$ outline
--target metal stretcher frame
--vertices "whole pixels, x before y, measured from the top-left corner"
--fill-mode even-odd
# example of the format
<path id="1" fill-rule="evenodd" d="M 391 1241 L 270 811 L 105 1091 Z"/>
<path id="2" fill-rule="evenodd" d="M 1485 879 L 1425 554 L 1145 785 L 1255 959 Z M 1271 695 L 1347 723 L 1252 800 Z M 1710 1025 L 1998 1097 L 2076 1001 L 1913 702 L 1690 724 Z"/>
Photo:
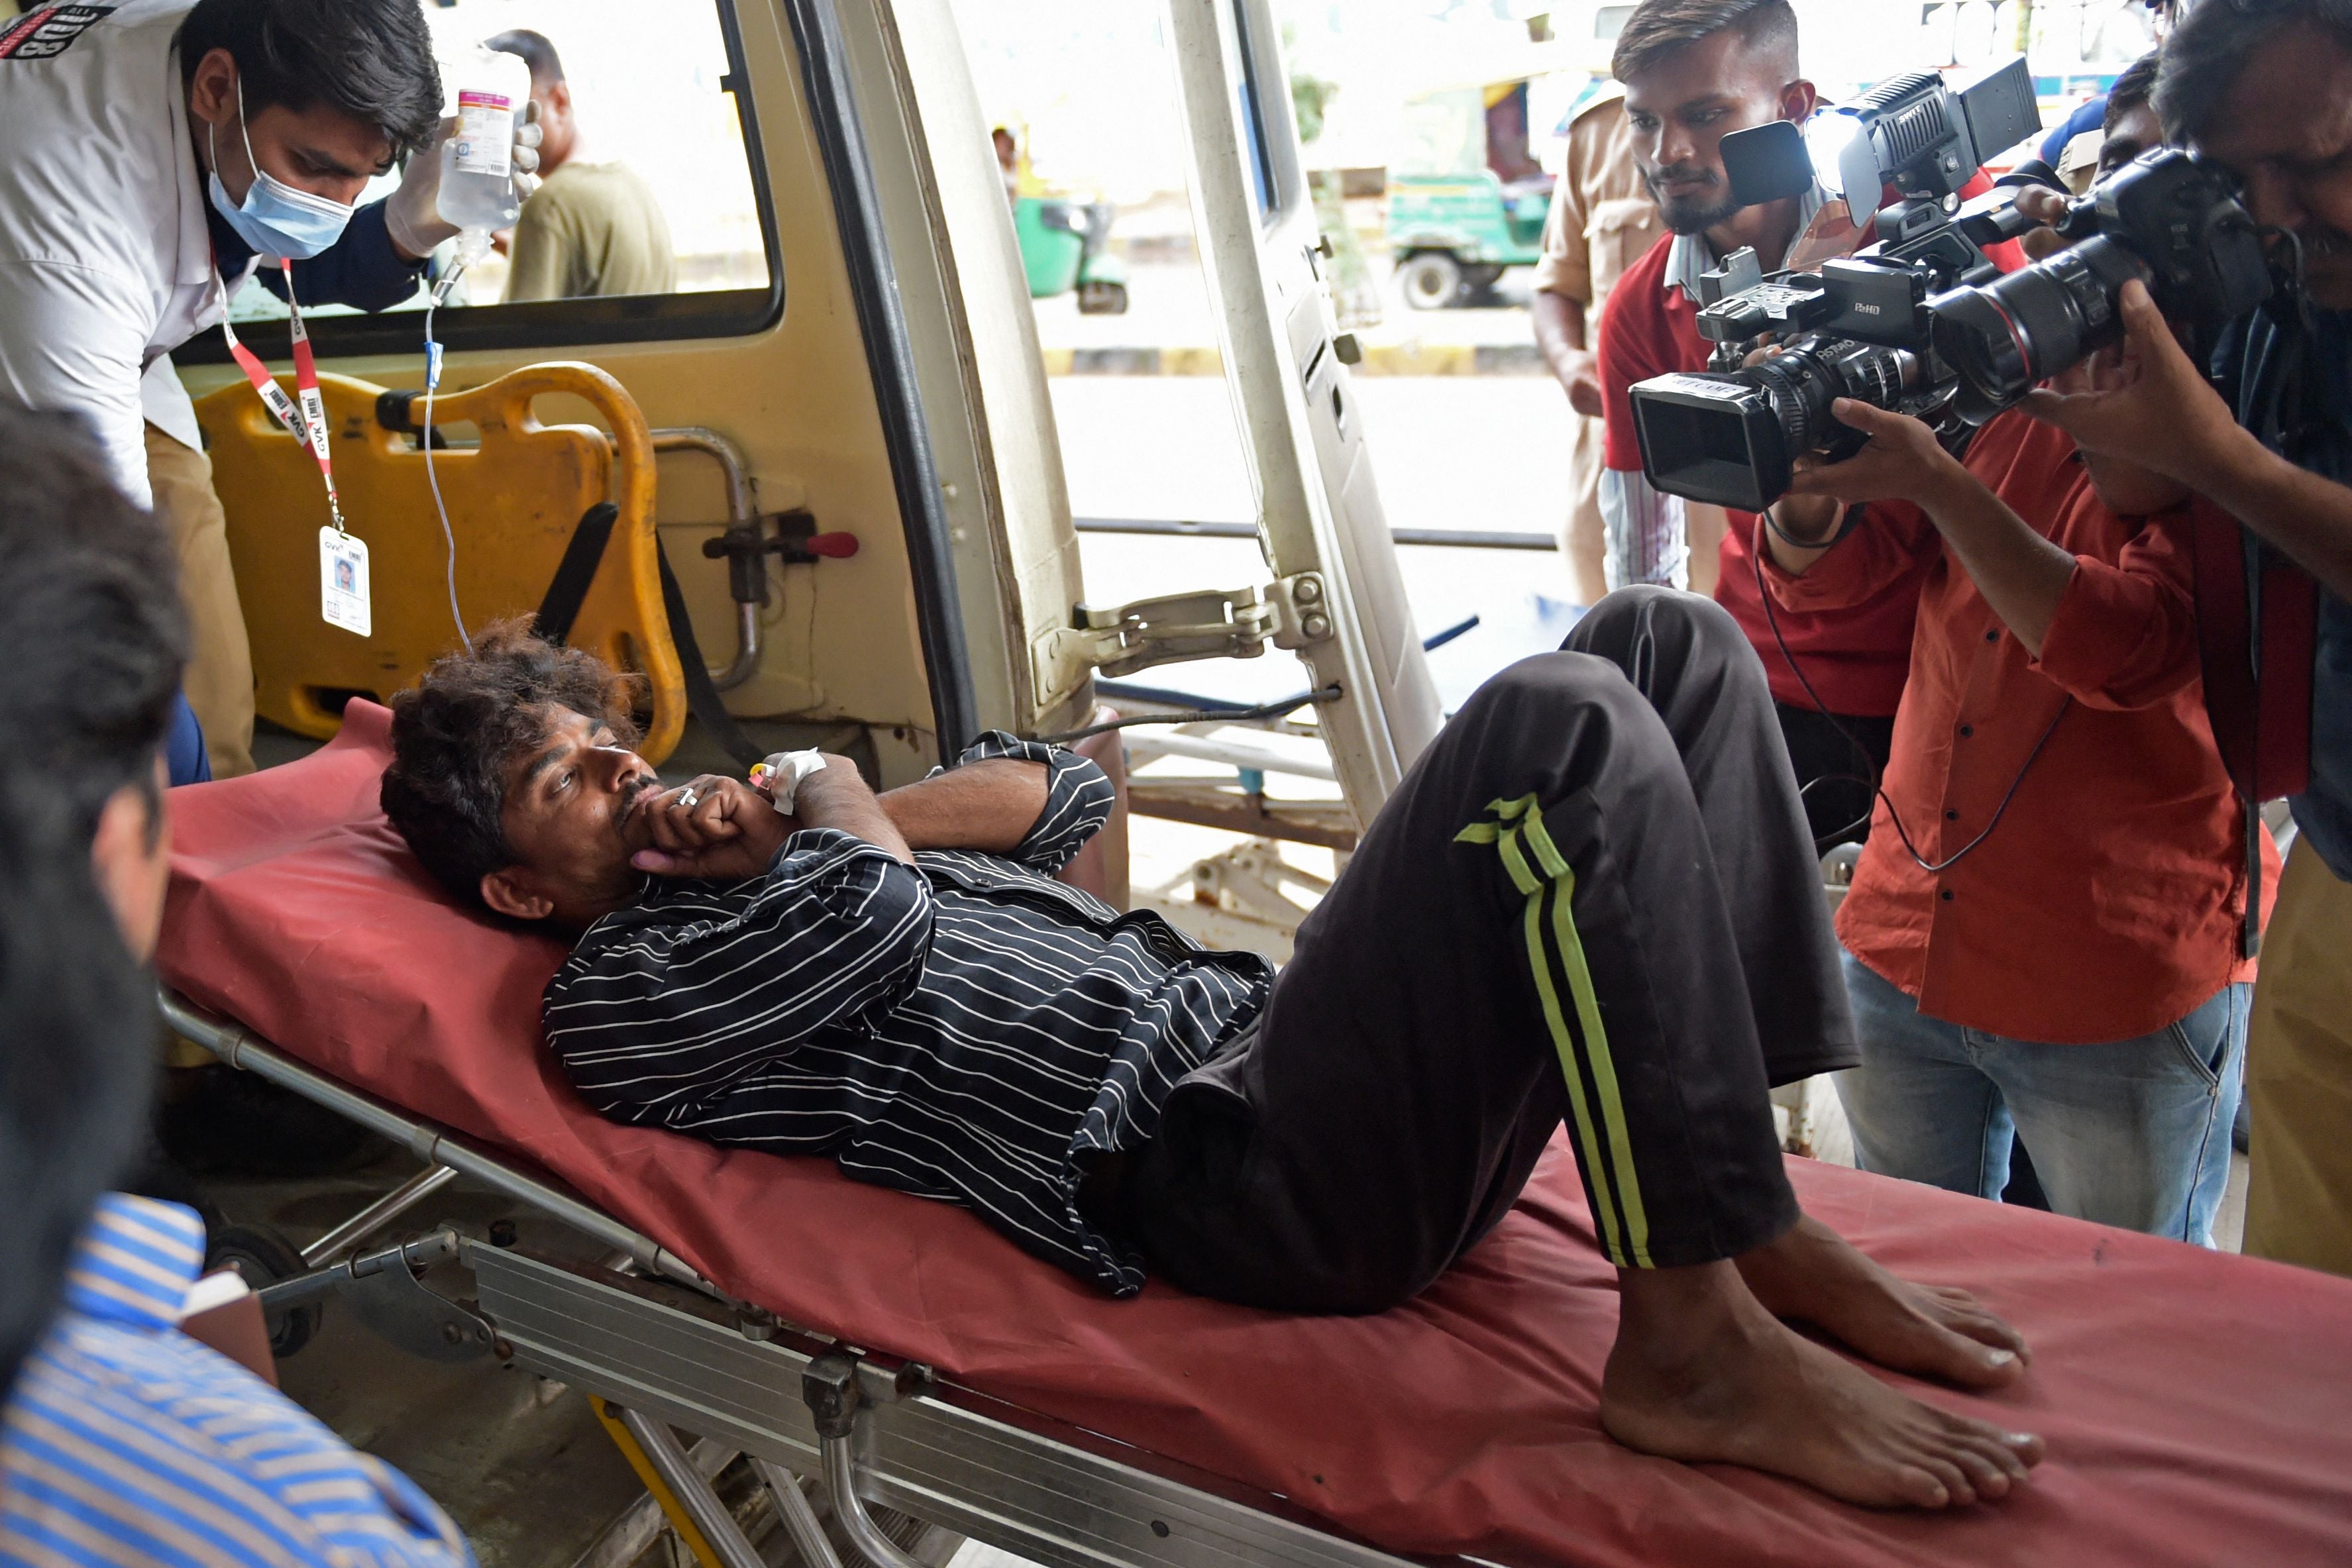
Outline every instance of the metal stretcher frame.
<path id="1" fill-rule="evenodd" d="M 919 1364 L 896 1364 L 783 1323 L 762 1309 L 733 1300 L 661 1243 L 457 1135 L 298 1062 L 270 1042 L 159 986 L 165 1021 L 228 1065 L 257 1074 L 408 1149 L 427 1168 L 332 1230 L 303 1254 L 314 1270 L 263 1291 L 265 1307 L 307 1300 L 379 1271 L 453 1258 L 474 1273 L 481 1324 L 500 1358 L 594 1396 L 664 1485 L 654 1493 L 726 1568 L 754 1568 L 761 1561 L 672 1427 L 749 1456 L 773 1496 L 782 1522 L 812 1568 L 840 1568 L 796 1478 L 821 1474 L 843 1529 L 869 1568 L 917 1568 L 866 1511 L 877 1504 L 1055 1568 L 1135 1564 L 1185 1568 L 1247 1568 L 1279 1563 L 1318 1568 L 1402 1568 L 1407 1560 L 1345 1537 L 1276 1498 L 947 1382 Z M 446 1171 L 477 1181 L 611 1249 L 610 1267 L 581 1266 L 448 1230 L 367 1255 L 352 1250 L 445 1185 Z"/>

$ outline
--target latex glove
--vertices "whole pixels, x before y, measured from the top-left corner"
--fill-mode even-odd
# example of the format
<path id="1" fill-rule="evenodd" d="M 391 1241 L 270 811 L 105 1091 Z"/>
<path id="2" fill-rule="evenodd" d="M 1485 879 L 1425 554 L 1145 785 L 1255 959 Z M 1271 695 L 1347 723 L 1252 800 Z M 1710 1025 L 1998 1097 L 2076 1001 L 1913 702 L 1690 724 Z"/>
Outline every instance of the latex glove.
<path id="1" fill-rule="evenodd" d="M 437 201 L 443 164 L 443 146 L 458 126 L 455 116 L 443 119 L 431 142 L 410 159 L 401 183 L 386 204 L 386 229 L 396 249 L 410 260 L 420 260 L 460 231 L 441 217 Z M 511 163 L 513 183 L 519 202 L 527 199 L 539 183 L 536 172 L 542 132 L 539 124 L 540 104 L 530 99 L 516 124 Z"/>

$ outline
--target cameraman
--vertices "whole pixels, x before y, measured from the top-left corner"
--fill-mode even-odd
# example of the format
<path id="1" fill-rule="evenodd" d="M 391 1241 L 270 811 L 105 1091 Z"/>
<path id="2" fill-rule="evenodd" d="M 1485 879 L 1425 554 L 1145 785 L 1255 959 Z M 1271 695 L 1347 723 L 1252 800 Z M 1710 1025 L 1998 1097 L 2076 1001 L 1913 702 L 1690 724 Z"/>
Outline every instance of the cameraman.
<path id="1" fill-rule="evenodd" d="M 1864 1168 L 1991 1198 L 2006 1186 L 2014 1136 L 2022 1136 L 2053 1209 L 2074 1217 L 2206 1245 L 2227 1179 L 2252 969 L 2239 948 L 2247 893 L 2245 818 L 2202 712 L 2188 492 L 2115 459 L 2082 460 L 2063 434 L 2013 409 L 1993 419 L 1956 459 L 1919 421 L 1841 399 L 1834 416 L 1872 437 L 1854 458 L 1802 472 L 1767 521 L 1768 563 L 1759 567 L 1777 608 L 1827 613 L 1927 571 L 1883 798 L 1836 922 L 1864 1061 L 1838 1082 Z M 2082 385 L 2115 382 L 2113 354 L 2071 372 Z M 2129 99 L 2110 109 L 2119 151 L 2137 133 Z M 1889 527 L 1908 511 L 1932 525 L 1924 535 Z"/>
<path id="2" fill-rule="evenodd" d="M 2027 406 L 2090 451 L 2132 460 L 2210 498 L 2319 584 L 2307 719 L 2298 710 L 2291 740 L 2308 739 L 2308 780 L 2291 802 L 2299 830 L 2267 935 L 2249 1042 L 2254 1166 L 2245 1239 L 2248 1252 L 2352 1274 L 2352 6 L 2342 0 L 2236 0 L 2194 6 L 2167 43 L 2155 99 L 2167 132 L 2239 174 L 2254 220 L 2287 232 L 2300 253 L 2308 324 L 2291 301 L 2275 301 L 2234 331 L 2215 360 L 2221 391 L 2178 345 L 2144 288 L 2126 286 L 2125 384 L 2088 392 L 2036 392 Z M 2247 606 L 2270 660 L 2253 706 L 2275 718 L 2262 696 L 2297 686 L 2301 668 L 2282 668 L 2277 650 L 2293 640 L 2294 595 L 2279 592 L 2278 573 L 2200 559 L 2200 571 L 2238 569 L 2252 588 Z"/>
<path id="3" fill-rule="evenodd" d="M 1597 350 L 1607 424 L 1601 494 L 1610 588 L 1638 582 L 1685 586 L 1690 580 L 1685 502 L 1654 489 L 1643 473 L 1630 396 L 1633 383 L 1664 373 L 1704 370 L 1711 346 L 1696 329 L 1697 278 L 1735 249 L 1752 246 L 1766 272 L 1781 267 L 1802 235 L 1807 251 L 1832 255 L 1862 244 L 1818 183 L 1805 194 L 1744 208 L 1732 197 L 1718 148 L 1725 134 L 1779 120 L 1803 122 L 1818 103 L 1814 84 L 1799 77 L 1798 23 L 1789 0 L 1642 0 L 1616 42 L 1612 69 L 1623 85 L 1635 158 L 1673 235 L 1625 271 L 1601 321 Z M 1830 617 L 1785 612 L 1779 630 L 1836 717 L 1817 711 L 1764 618 L 1751 561 L 1756 524 L 1752 514 L 1730 512 L 1714 593 L 1761 655 L 1816 841 L 1822 846 L 1859 837 L 1871 806 L 1866 774 L 1884 766 L 1909 654 L 1919 575 L 1887 580 L 1869 601 Z M 1816 244 L 1815 228 L 1843 235 L 1843 243 Z"/>

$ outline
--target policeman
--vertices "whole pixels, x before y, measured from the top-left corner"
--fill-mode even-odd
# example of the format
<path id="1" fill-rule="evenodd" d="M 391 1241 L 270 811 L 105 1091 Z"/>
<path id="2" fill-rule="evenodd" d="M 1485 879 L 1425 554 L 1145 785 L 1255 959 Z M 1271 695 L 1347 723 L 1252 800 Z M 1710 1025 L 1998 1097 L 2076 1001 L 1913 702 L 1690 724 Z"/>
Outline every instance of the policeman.
<path id="1" fill-rule="evenodd" d="M 1664 226 L 1634 160 L 1622 87 L 1613 81 L 1600 85 L 1571 117 L 1565 159 L 1542 237 L 1542 255 L 1534 270 L 1531 312 L 1538 347 L 1567 393 L 1578 425 L 1567 453 L 1568 512 L 1560 535 L 1575 601 L 1590 605 L 1606 592 L 1604 528 L 1598 497 L 1602 459 L 1602 396 L 1591 346 L 1597 340 L 1599 314 L 1616 279 L 1656 242 Z"/>
<path id="2" fill-rule="evenodd" d="M 217 502 L 190 402 L 165 356 L 225 317 L 226 304 L 259 266 L 264 287 L 284 293 L 278 258 L 289 259 L 298 302 L 380 309 L 412 298 L 432 249 L 457 231 L 437 215 L 442 89 L 419 0 L 131 0 L 121 5 L 36 3 L 0 31 L 0 398 L 79 413 L 98 433 L 123 489 L 155 507 L 173 531 L 197 643 L 187 687 L 221 776 L 247 770 L 254 707 L 250 657 Z M 406 156 L 406 173 L 388 199 L 355 206 L 370 178 L 389 172 Z M 518 132 L 515 167 L 528 176 L 538 132 L 531 125 Z"/>

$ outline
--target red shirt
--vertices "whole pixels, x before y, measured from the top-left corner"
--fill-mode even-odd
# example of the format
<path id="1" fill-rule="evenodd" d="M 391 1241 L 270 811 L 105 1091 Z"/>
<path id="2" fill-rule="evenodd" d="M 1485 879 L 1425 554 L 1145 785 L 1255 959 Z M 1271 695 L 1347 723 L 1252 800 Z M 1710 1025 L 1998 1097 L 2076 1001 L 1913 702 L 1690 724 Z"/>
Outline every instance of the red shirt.
<path id="1" fill-rule="evenodd" d="M 1604 465 L 1614 470 L 1640 471 L 1642 465 L 1630 398 L 1631 385 L 1656 375 L 1705 370 L 1712 346 L 1695 329 L 1696 305 L 1679 288 L 1663 283 L 1674 235 L 1663 237 L 1621 277 L 1603 310 L 1595 355 L 1605 403 Z M 1825 706 L 1841 716 L 1884 716 L 1897 711 L 1909 656 L 1919 581 L 1917 572 L 1882 582 L 1866 601 L 1829 617 L 1786 610 L 1778 616 L 1779 629 Z M 1730 612 L 1764 661 L 1772 694 L 1780 702 L 1809 709 L 1815 706 L 1780 648 L 1763 610 L 1753 565 L 1756 514 L 1728 509 L 1714 598 Z"/>
<path id="2" fill-rule="evenodd" d="M 1727 509 L 1714 598 L 1730 612 L 1763 660 L 1772 695 L 1780 702 L 1809 709 L 1816 706 L 1780 647 L 1785 640 L 1824 706 L 1843 716 L 1882 717 L 1896 713 L 1908 662 L 1918 588 L 1917 579 L 1890 580 L 1868 601 L 1831 618 L 1783 612 L 1777 617 L 1779 638 L 1765 614 L 1756 575 L 1756 515 Z M 1664 286 L 1665 268 L 1675 235 L 1666 234 L 1622 277 L 1602 313 L 1594 352 L 1604 395 L 1604 465 L 1617 471 L 1639 471 L 1642 465 L 1630 401 L 1631 384 L 1661 374 L 1703 371 L 1712 346 L 1695 330 L 1696 303 L 1680 289 Z M 2012 270 L 2024 261 L 2014 242 L 2002 242 L 1985 253 L 2001 272 Z M 1964 200 L 1992 189 L 1990 178 L 1980 169 L 1958 193 Z"/>
<path id="3" fill-rule="evenodd" d="M 2168 1025 L 2254 968 L 2237 950 L 2244 895 L 2244 822 L 2204 715 L 2192 584 L 2191 516 L 2187 508 L 2141 520 L 2118 517 L 2100 502 L 2069 437 L 2013 410 L 1986 425 L 1966 455 L 1966 467 L 2077 561 L 2037 661 L 1998 620 L 1936 531 L 1882 526 L 1918 513 L 1906 503 L 1884 503 L 1800 578 L 1767 560 L 1766 580 L 1778 604 L 1817 613 L 1875 601 L 1886 583 L 1923 580 L 1909 670 L 1884 787 L 1923 859 L 1939 863 L 1982 833 L 2046 729 L 2050 738 L 1980 846 L 1939 874 L 1927 872 L 1904 850 L 1882 800 L 1835 926 L 1857 959 L 1915 998 L 1927 1016 L 2019 1040 L 2089 1044 L 2136 1038 Z"/>

